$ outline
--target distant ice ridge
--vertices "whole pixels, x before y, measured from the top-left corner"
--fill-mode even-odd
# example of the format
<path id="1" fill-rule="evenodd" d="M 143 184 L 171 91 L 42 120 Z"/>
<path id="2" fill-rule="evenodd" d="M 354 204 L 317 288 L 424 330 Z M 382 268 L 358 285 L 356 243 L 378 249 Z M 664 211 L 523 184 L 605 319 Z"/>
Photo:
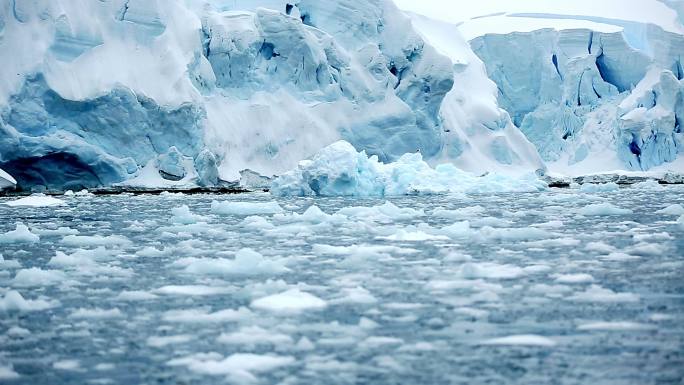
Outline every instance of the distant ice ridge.
<path id="1" fill-rule="evenodd" d="M 420 153 L 406 154 L 393 163 L 382 164 L 376 156 L 368 157 L 365 152 L 357 152 L 352 145 L 344 141 L 339 141 L 325 148 L 309 160 L 302 161 L 297 168 L 276 178 L 271 189 L 271 193 L 278 196 L 335 196 L 368 197 L 396 196 L 410 194 L 422 194 L 464 192 L 473 193 L 542 191 L 547 188 L 546 184 L 538 179 L 534 173 L 518 177 L 505 176 L 493 173 L 479 177 L 461 170 L 450 163 L 441 164 L 434 168 L 430 167 L 423 159 Z"/>

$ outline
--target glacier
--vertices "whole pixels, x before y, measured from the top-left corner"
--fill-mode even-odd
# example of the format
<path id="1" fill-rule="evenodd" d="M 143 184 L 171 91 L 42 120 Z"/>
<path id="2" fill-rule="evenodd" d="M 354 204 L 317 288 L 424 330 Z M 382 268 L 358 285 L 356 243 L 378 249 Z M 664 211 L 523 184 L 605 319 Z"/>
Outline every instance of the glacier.
<path id="1" fill-rule="evenodd" d="M 439 113 L 444 97 L 453 87 L 451 63 L 414 32 L 408 19 L 389 1 L 298 2 L 294 7 L 283 1 L 214 1 L 203 3 L 177 0 L 161 2 L 136 0 L 86 1 L 4 2 L 0 7 L 1 32 L 0 51 L 3 57 L 13 57 L 0 75 L 0 166 L 15 177 L 23 189 L 73 189 L 114 185 L 133 180 L 140 185 L 186 183 L 209 186 L 240 179 L 240 172 L 249 169 L 266 176 L 282 173 L 328 144 L 344 139 L 386 161 L 396 160 L 405 153 L 419 150 L 428 157 L 438 157 L 443 152 L 444 130 Z M 158 171 L 161 178 L 151 176 Z"/>
<path id="2" fill-rule="evenodd" d="M 476 175 L 495 173 L 518 177 L 532 172 L 578 174 L 619 170 L 681 170 L 682 75 L 683 29 L 677 19 L 677 1 L 658 2 L 658 17 L 618 13 L 622 19 L 608 20 L 604 14 L 571 13 L 551 16 L 546 8 L 507 4 L 511 12 L 480 17 L 475 6 L 462 10 L 473 18 L 461 25 L 399 10 L 394 1 L 230 0 L 154 0 L 38 0 L 0 3 L 0 55 L 7 59 L 0 73 L 0 168 L 16 179 L 19 190 L 77 190 L 104 186 L 167 187 L 217 186 L 240 181 L 242 186 L 261 188 L 327 146 L 342 140 L 387 165 L 417 151 L 429 166 L 452 165 Z M 528 31 L 493 34 L 477 25 L 494 21 L 508 28 L 526 23 Z M 558 24 L 558 29 L 538 29 L 531 20 Z M 658 24 L 667 10 L 674 19 Z"/>
<path id="3" fill-rule="evenodd" d="M 503 35 L 486 35 L 475 39 L 471 42 L 474 52 L 484 61 L 491 78 L 497 85 L 499 104 L 512 115 L 513 121 L 535 146 L 545 161 L 564 167 L 584 163 L 617 169 L 645 171 L 675 160 L 682 147 L 681 121 L 683 89 L 681 66 L 681 54 L 684 50 L 684 37 L 652 26 L 647 29 L 647 40 L 653 48 L 653 57 L 631 47 L 620 33 L 606 33 L 587 30 L 543 30 Z"/>

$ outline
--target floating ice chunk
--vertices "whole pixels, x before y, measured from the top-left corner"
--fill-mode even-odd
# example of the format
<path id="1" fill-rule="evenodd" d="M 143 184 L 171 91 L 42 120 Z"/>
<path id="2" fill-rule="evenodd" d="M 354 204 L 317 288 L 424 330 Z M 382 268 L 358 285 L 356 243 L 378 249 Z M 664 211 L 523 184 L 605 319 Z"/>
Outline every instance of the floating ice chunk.
<path id="1" fill-rule="evenodd" d="M 530 241 L 547 239 L 552 237 L 553 235 L 547 231 L 540 229 L 531 227 L 523 228 L 501 228 L 497 229 L 487 226 L 480 229 L 479 234 L 483 238 L 491 240 L 514 241 Z"/>
<path id="2" fill-rule="evenodd" d="M 199 285 L 188 285 L 184 286 L 174 285 L 167 285 L 154 290 L 154 293 L 158 294 L 176 296 L 209 296 L 226 294 L 231 293 L 234 289 L 227 287 L 219 287 Z"/>
<path id="3" fill-rule="evenodd" d="M 656 214 L 666 215 L 677 216 L 683 216 L 684 214 L 684 207 L 680 204 L 673 204 L 663 209 L 656 211 Z"/>
<path id="4" fill-rule="evenodd" d="M 654 191 L 658 191 L 663 190 L 666 188 L 665 187 L 655 180 L 651 179 L 649 179 L 649 180 L 633 184 L 631 187 L 635 189 L 640 189 Z"/>
<path id="5" fill-rule="evenodd" d="M 120 301 L 147 301 L 157 299 L 158 297 L 157 295 L 144 291 L 123 291 L 113 299 Z"/>
<path id="6" fill-rule="evenodd" d="M 366 288 L 360 287 L 348 288 L 342 288 L 343 295 L 330 301 L 331 304 L 373 304 L 378 302 L 377 298 L 371 294 Z"/>
<path id="7" fill-rule="evenodd" d="M 11 207 L 51 207 L 67 205 L 64 201 L 51 197 L 40 194 L 35 194 L 28 197 L 5 203 L 7 205 Z"/>
<path id="8" fill-rule="evenodd" d="M 252 312 L 246 308 L 242 307 L 236 310 L 227 309 L 214 312 L 210 312 L 210 309 L 197 309 L 175 310 L 168 311 L 162 316 L 163 320 L 167 322 L 180 323 L 200 324 L 205 323 L 213 323 L 236 322 L 243 321 L 252 317 Z"/>
<path id="9" fill-rule="evenodd" d="M 59 305 L 59 302 L 55 301 L 48 301 L 40 299 L 34 300 L 26 300 L 18 291 L 10 290 L 0 300 L 0 312 L 6 312 L 17 311 L 21 312 L 40 311 L 53 308 Z"/>
<path id="10" fill-rule="evenodd" d="M 661 256 L 668 251 L 668 247 L 662 244 L 650 243 L 640 243 L 627 249 L 628 253 L 632 255 L 643 256 Z"/>
<path id="11" fill-rule="evenodd" d="M 497 279 L 515 279 L 525 275 L 525 271 L 520 267 L 512 265 L 504 265 L 487 262 L 483 262 L 481 263 L 467 263 L 461 266 L 460 271 L 461 277 L 468 279 L 484 278 Z"/>
<path id="12" fill-rule="evenodd" d="M 680 228 L 680 229 L 684 230 L 684 215 L 683 215 L 678 219 L 677 223 Z"/>
<path id="13" fill-rule="evenodd" d="M 240 353 L 233 354 L 225 359 L 216 353 L 211 353 L 207 354 L 200 354 L 189 357 L 174 359 L 167 363 L 171 366 L 185 366 L 190 370 L 197 373 L 209 375 L 224 376 L 228 376 L 232 382 L 241 383 L 256 383 L 258 380 L 255 374 L 266 373 L 282 367 L 294 364 L 296 361 L 293 357 L 287 356 L 263 355 Z"/>
<path id="14" fill-rule="evenodd" d="M 114 235 L 108 236 L 102 236 L 98 235 L 88 236 L 68 235 L 63 238 L 61 242 L 67 246 L 78 247 L 108 246 L 127 246 L 131 244 L 130 240 L 123 236 Z"/>
<path id="15" fill-rule="evenodd" d="M 630 293 L 617 293 L 612 290 L 596 285 L 591 285 L 586 291 L 577 293 L 569 297 L 570 300 L 580 302 L 614 303 L 625 302 L 636 302 L 640 301 L 640 297 L 638 295 Z"/>
<path id="16" fill-rule="evenodd" d="M 578 330 L 586 330 L 609 331 L 629 331 L 650 330 L 656 327 L 653 325 L 631 322 L 620 321 L 622 322 L 601 322 L 582 324 L 577 327 Z"/>
<path id="17" fill-rule="evenodd" d="M 629 209 L 623 209 L 609 203 L 602 203 L 598 204 L 594 204 L 586 206 L 578 210 L 578 213 L 585 216 L 600 216 L 623 215 L 628 215 L 633 214 L 633 211 Z"/>
<path id="18" fill-rule="evenodd" d="M 184 225 L 193 224 L 205 220 L 202 216 L 192 213 L 187 205 L 182 205 L 184 206 L 173 208 L 171 211 L 172 216 L 170 222 Z"/>
<path id="19" fill-rule="evenodd" d="M 425 216 L 424 210 L 417 210 L 410 208 L 400 208 L 391 202 L 387 201 L 382 205 L 370 207 L 346 207 L 338 211 L 339 214 L 349 217 L 367 220 L 375 220 L 400 221 L 413 219 L 419 217 Z"/>
<path id="20" fill-rule="evenodd" d="M 43 270 L 35 267 L 33 268 L 19 270 L 12 281 L 12 286 L 17 287 L 39 287 L 56 285 L 62 282 L 67 278 L 63 271 L 55 270 Z"/>
<path id="21" fill-rule="evenodd" d="M 272 218 L 277 221 L 288 222 L 302 222 L 314 224 L 327 223 L 341 223 L 347 220 L 346 216 L 339 214 L 328 214 L 322 211 L 319 207 L 312 205 L 301 215 L 297 213 L 285 214 L 277 214 Z"/>
<path id="22" fill-rule="evenodd" d="M 171 266 L 184 268 L 185 273 L 203 275 L 237 275 L 242 276 L 263 275 L 280 274 L 289 271 L 284 265 L 282 261 L 267 260 L 261 254 L 250 249 L 242 249 L 236 253 L 235 258 L 233 259 L 190 258 L 183 258 L 174 262 Z"/>
<path id="23" fill-rule="evenodd" d="M 576 284 L 589 283 L 594 282 L 594 278 L 588 274 L 583 274 L 573 274 L 559 275 L 555 277 L 555 282 L 559 283 L 568 284 Z"/>
<path id="24" fill-rule="evenodd" d="M 297 168 L 278 177 L 272 184 L 271 193 L 278 196 L 344 196 L 367 197 L 397 196 L 409 194 L 424 194 L 458 192 L 519 192 L 540 191 L 546 189 L 547 185 L 532 174 L 517 178 L 494 174 L 478 177 L 460 170 L 451 164 L 442 164 L 433 169 L 424 161 L 420 153 L 406 154 L 393 163 L 385 164 L 379 162 L 377 156 L 368 157 L 365 152 L 358 153 L 352 145 L 344 141 L 339 141 L 323 149 L 311 159 L 300 162 Z"/>
<path id="25" fill-rule="evenodd" d="M 445 227 L 441 229 L 441 232 L 448 236 L 452 238 L 463 238 L 472 235 L 472 233 L 469 221 L 465 221 L 461 222 L 458 222 L 451 225 Z"/>
<path id="26" fill-rule="evenodd" d="M 486 209 L 481 206 L 474 206 L 470 207 L 467 207 L 455 210 L 447 210 L 442 208 L 438 208 L 434 210 L 431 214 L 433 216 L 453 220 L 462 220 L 475 218 L 480 217 L 485 213 Z"/>
<path id="27" fill-rule="evenodd" d="M 14 260 L 5 260 L 3 255 L 1 253 L 0 256 L 0 269 L 20 269 L 21 265 L 18 261 Z"/>
<path id="28" fill-rule="evenodd" d="M 396 347 L 401 345 L 405 342 L 401 339 L 392 337 L 378 336 L 370 336 L 364 340 L 359 343 L 358 348 L 364 350 L 368 350 L 384 348 L 391 347 Z"/>
<path id="29" fill-rule="evenodd" d="M 585 183 L 580 187 L 580 191 L 586 193 L 599 193 L 612 192 L 619 191 L 619 185 L 615 183 L 611 182 L 612 183 L 599 184 Z"/>
<path id="30" fill-rule="evenodd" d="M 9 365 L 1 365 L 0 363 L 0 380 L 12 380 L 20 378 L 20 375 L 16 372 L 11 364 Z"/>
<path id="31" fill-rule="evenodd" d="M 556 342 L 549 338 L 537 335 L 513 335 L 511 336 L 503 337 L 486 340 L 481 343 L 483 345 L 510 346 L 525 346 L 548 347 L 552 347 L 556 345 Z"/>
<path id="32" fill-rule="evenodd" d="M 76 371 L 80 369 L 80 362 L 77 360 L 61 360 L 53 363 L 52 367 L 55 369 L 59 370 L 68 371 Z"/>
<path id="33" fill-rule="evenodd" d="M 619 262 L 636 260 L 641 259 L 641 257 L 632 255 L 626 253 L 618 252 L 612 252 L 607 255 L 603 255 L 599 257 L 601 260 Z"/>
<path id="34" fill-rule="evenodd" d="M 14 327 L 9 328 L 7 332 L 7 335 L 11 337 L 22 338 L 23 338 L 27 337 L 31 335 L 31 331 L 27 329 L 16 326 L 12 326 Z"/>
<path id="35" fill-rule="evenodd" d="M 32 228 L 32 232 L 40 236 L 57 236 L 76 235 L 80 233 L 77 229 L 73 229 L 69 227 L 60 227 L 56 229 L 44 229 Z"/>
<path id="36" fill-rule="evenodd" d="M 150 246 L 151 247 L 146 247 L 136 252 L 135 255 L 139 257 L 148 258 L 158 258 L 163 256 L 167 253 L 166 252 Z"/>
<path id="37" fill-rule="evenodd" d="M 150 336 L 146 341 L 146 345 L 157 348 L 164 348 L 170 345 L 176 345 L 186 343 L 193 340 L 194 336 L 187 334 L 182 335 L 164 336 Z"/>
<path id="38" fill-rule="evenodd" d="M 249 327 L 244 327 L 232 333 L 224 333 L 219 336 L 218 342 L 233 345 L 244 345 L 242 346 L 252 347 L 264 345 L 281 346 L 294 344 L 294 340 L 288 335 L 267 330 L 257 326 L 251 326 Z"/>
<path id="39" fill-rule="evenodd" d="M 609 254 L 615 251 L 615 247 L 612 246 L 602 242 L 590 242 L 584 247 L 588 251 L 592 251 L 604 254 Z"/>
<path id="40" fill-rule="evenodd" d="M 27 226 L 21 223 L 16 223 L 16 229 L 0 235 L 0 244 L 21 243 L 35 243 L 40 241 L 40 237 L 37 235 L 32 233 Z"/>
<path id="41" fill-rule="evenodd" d="M 275 201 L 267 202 L 239 202 L 225 201 L 223 202 L 213 201 L 211 205 L 211 210 L 214 214 L 225 215 L 243 216 L 260 215 L 270 215 L 282 213 L 284 212 L 283 208 Z"/>
<path id="42" fill-rule="evenodd" d="M 79 308 L 71 313 L 69 316 L 70 318 L 81 319 L 114 319 L 123 317 L 125 315 L 117 308 L 108 309 L 94 308 Z"/>
<path id="43" fill-rule="evenodd" d="M 264 231 L 271 230 L 275 228 L 275 226 L 263 217 L 259 216 L 249 216 L 240 223 L 240 227 L 245 229 L 254 230 Z"/>
<path id="44" fill-rule="evenodd" d="M 66 254 L 57 250 L 55 257 L 52 257 L 48 263 L 48 266 L 67 268 L 76 268 L 91 265 L 91 266 L 96 264 L 96 259 L 103 259 L 111 257 L 113 254 L 103 247 L 98 247 L 97 249 L 89 250 L 86 249 L 78 250 L 72 254 Z"/>
<path id="45" fill-rule="evenodd" d="M 325 301 L 311 294 L 296 289 L 292 289 L 281 293 L 265 297 L 252 301 L 251 306 L 254 308 L 279 313 L 298 313 L 310 310 L 319 310 L 323 309 L 328 305 Z"/>
<path id="46" fill-rule="evenodd" d="M 405 242 L 420 242 L 424 241 L 445 240 L 449 240 L 450 238 L 444 235 L 432 235 L 420 230 L 414 231 L 408 231 L 404 229 L 398 229 L 394 234 L 384 237 L 379 238 L 392 241 Z"/>

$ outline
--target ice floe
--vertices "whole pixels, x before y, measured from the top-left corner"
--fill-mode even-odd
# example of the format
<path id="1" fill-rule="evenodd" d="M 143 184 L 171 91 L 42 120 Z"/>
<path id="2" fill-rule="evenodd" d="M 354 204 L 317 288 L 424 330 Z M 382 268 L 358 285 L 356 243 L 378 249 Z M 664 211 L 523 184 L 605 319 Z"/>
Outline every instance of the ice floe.
<path id="1" fill-rule="evenodd" d="M 211 209 L 214 214 L 225 215 L 242 216 L 263 215 L 278 214 L 284 212 L 283 208 L 275 201 L 267 202 L 254 202 L 222 201 L 224 202 L 214 201 L 211 205 Z"/>
<path id="2" fill-rule="evenodd" d="M 63 206 L 67 203 L 59 199 L 44 195 L 40 194 L 36 194 L 30 196 L 13 201 L 5 202 L 5 205 L 12 207 L 28 207 L 30 208 Z"/>
<path id="3" fill-rule="evenodd" d="M 325 301 L 309 293 L 296 289 L 292 289 L 281 293 L 257 299 L 251 302 L 251 306 L 256 309 L 265 310 L 278 313 L 299 313 L 307 311 L 324 309 L 327 305 Z"/>
<path id="4" fill-rule="evenodd" d="M 35 243 L 40 241 L 40 237 L 37 235 L 32 233 L 29 228 L 25 225 L 21 223 L 17 223 L 15 230 L 10 231 L 0 235 L 0 244 L 19 243 Z"/>
<path id="5" fill-rule="evenodd" d="M 587 216 L 600 216 L 623 215 L 630 215 L 634 212 L 630 209 L 625 209 L 621 208 L 609 203 L 600 203 L 586 206 L 578 210 L 579 214 Z"/>
<path id="6" fill-rule="evenodd" d="M 548 347 L 553 347 L 557 344 L 555 341 L 549 338 L 543 336 L 535 335 L 513 335 L 504 337 L 495 338 L 484 341 L 480 344 L 485 345 L 512 346 L 525 346 Z"/>

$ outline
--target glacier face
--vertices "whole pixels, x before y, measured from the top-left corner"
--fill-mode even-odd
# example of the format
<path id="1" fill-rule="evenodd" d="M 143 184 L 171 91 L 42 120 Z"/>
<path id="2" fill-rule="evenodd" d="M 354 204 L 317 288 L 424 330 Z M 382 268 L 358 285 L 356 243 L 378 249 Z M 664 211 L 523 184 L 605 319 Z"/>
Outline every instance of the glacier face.
<path id="1" fill-rule="evenodd" d="M 628 41 L 641 47 L 639 52 L 626 43 L 622 34 L 576 30 L 487 35 L 468 43 L 455 26 L 399 11 L 391 0 L 301 0 L 293 3 L 286 0 L 37 0 L 0 3 L 0 55 L 6 59 L 0 72 L 0 167 L 16 177 L 21 188 L 73 189 L 120 184 L 140 186 L 212 186 L 239 179 L 248 169 L 265 176 L 281 174 L 326 146 L 341 139 L 384 162 L 397 161 L 403 154 L 419 152 L 431 166 L 447 162 L 480 175 L 491 171 L 521 174 L 531 171 L 580 166 L 589 171 L 620 169 L 646 170 L 677 158 L 681 147 L 683 41 L 681 35 L 632 23 Z"/>
<path id="2" fill-rule="evenodd" d="M 41 0 L 32 2 L 4 2 L 0 7 L 0 54 L 12 58 L 0 75 L 0 166 L 18 178 L 21 187 L 73 188 L 109 185 L 133 179 L 158 185 L 158 178 L 146 178 L 148 167 L 156 168 L 164 179 L 175 182 L 193 176 L 192 184 L 213 185 L 222 180 L 236 180 L 245 168 L 267 175 L 279 174 L 328 144 L 342 138 L 387 162 L 419 149 L 427 158 L 438 158 L 443 151 L 444 131 L 439 113 L 443 100 L 454 84 L 450 62 L 413 31 L 409 20 L 389 0 L 359 1 L 301 1 L 295 6 L 283 1 L 161 1 L 123 0 L 91 1 Z M 32 51 L 18 48 L 32 45 Z"/>
<path id="3" fill-rule="evenodd" d="M 575 167 L 596 171 L 613 169 L 648 170 L 675 160 L 682 147 L 681 119 L 682 81 L 681 61 L 684 50 L 684 37 L 653 26 L 644 27 L 645 43 L 650 54 L 636 50 L 627 43 L 621 33 L 604 33 L 581 29 L 557 31 L 549 30 L 478 37 L 471 42 L 474 51 L 483 61 L 492 80 L 497 84 L 499 104 L 511 114 L 515 123 L 536 147 L 544 160 L 565 170 Z"/>

